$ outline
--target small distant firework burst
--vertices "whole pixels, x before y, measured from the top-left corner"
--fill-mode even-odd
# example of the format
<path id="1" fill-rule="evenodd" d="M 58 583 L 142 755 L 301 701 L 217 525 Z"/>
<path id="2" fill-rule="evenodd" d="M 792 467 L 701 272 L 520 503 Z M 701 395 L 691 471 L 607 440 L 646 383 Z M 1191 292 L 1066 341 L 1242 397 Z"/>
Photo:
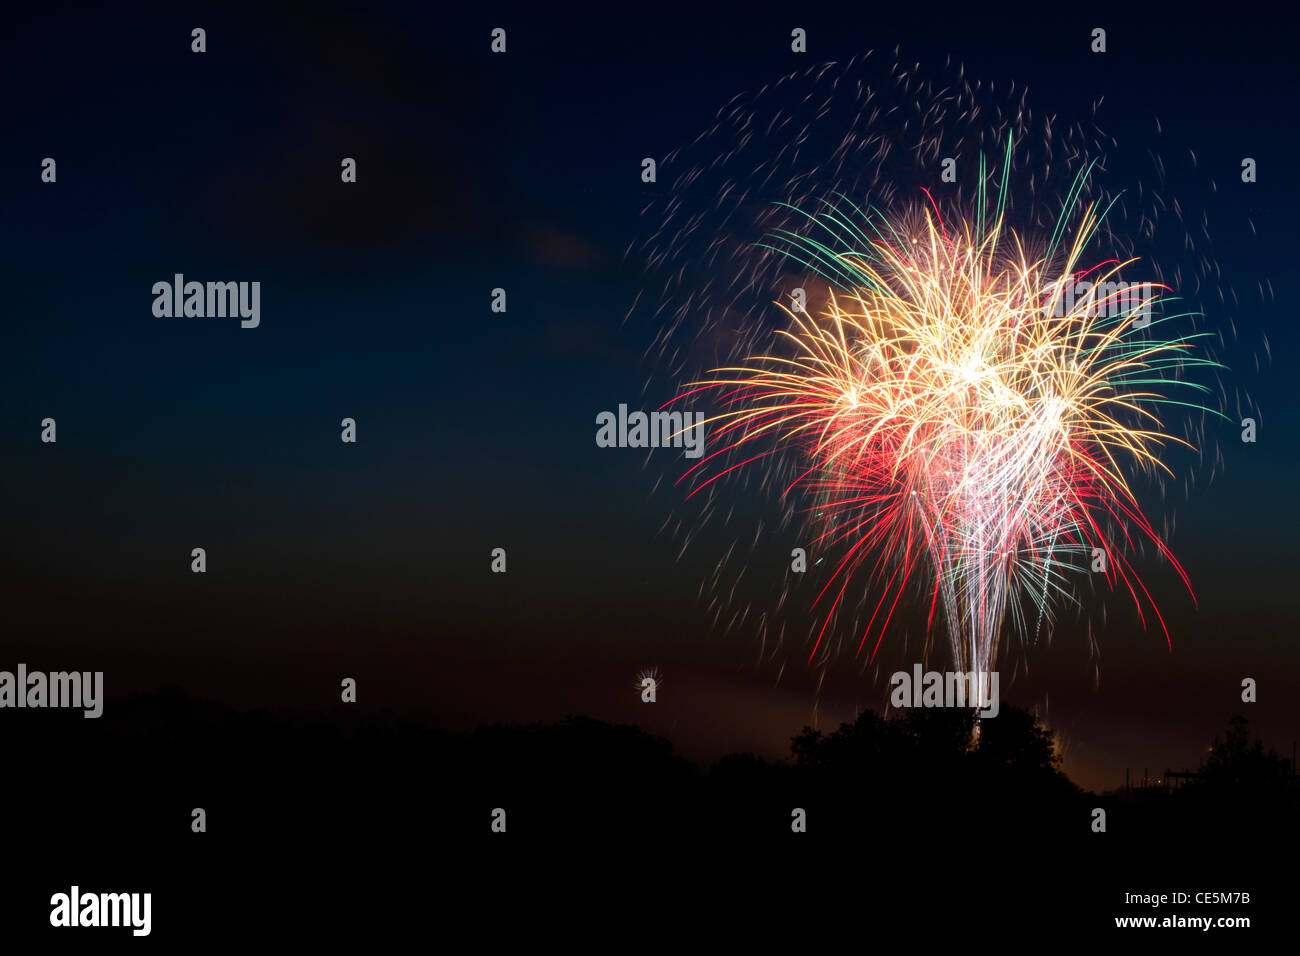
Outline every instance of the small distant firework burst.
<path id="1" fill-rule="evenodd" d="M 635 686 L 638 696 L 642 695 L 646 689 L 645 684 L 647 680 L 652 681 L 656 691 L 663 686 L 663 679 L 659 668 L 655 667 L 651 667 L 642 670 L 637 674 Z"/>
<path id="2" fill-rule="evenodd" d="M 874 636 L 873 658 L 899 600 L 917 580 L 924 580 L 930 621 L 942 611 L 956 668 L 988 672 L 997 668 L 999 640 L 1007 616 L 1025 634 L 1050 622 L 1054 603 L 1071 595 L 1070 570 L 1088 570 L 1094 555 L 1104 555 L 1106 575 L 1164 622 L 1125 554 L 1135 534 L 1152 542 L 1191 584 L 1140 508 L 1126 476 L 1130 469 L 1170 472 L 1157 454 L 1166 443 L 1187 443 L 1162 431 L 1161 405 L 1184 403 L 1172 393 L 1197 386 L 1176 377 L 1188 365 L 1211 363 L 1192 354 L 1197 334 L 1163 337 L 1146 333 L 1170 322 L 1151 283 L 1123 284 L 1117 276 L 1134 262 L 1082 263 L 1101 213 L 1091 205 L 1083 209 L 1077 231 L 1068 235 L 1069 206 L 1046 248 L 1035 256 L 1007 225 L 1004 211 L 981 208 L 967 221 L 947 221 L 933 208 L 900 224 L 846 204 L 808 215 L 819 227 L 813 234 L 785 232 L 772 238 L 832 283 L 818 315 L 792 304 L 774 349 L 691 385 L 687 395 L 713 390 L 724 409 L 708 423 L 712 452 L 687 473 L 707 475 L 711 464 L 735 451 L 746 463 L 793 452 L 801 469 L 784 493 L 811 492 L 816 548 L 842 555 L 816 601 L 826 612 L 810 656 L 814 657 L 841 601 L 857 604 L 866 592 L 862 572 L 877 586 L 858 651 Z M 696 483 L 694 494 L 730 469 L 721 469 Z"/>

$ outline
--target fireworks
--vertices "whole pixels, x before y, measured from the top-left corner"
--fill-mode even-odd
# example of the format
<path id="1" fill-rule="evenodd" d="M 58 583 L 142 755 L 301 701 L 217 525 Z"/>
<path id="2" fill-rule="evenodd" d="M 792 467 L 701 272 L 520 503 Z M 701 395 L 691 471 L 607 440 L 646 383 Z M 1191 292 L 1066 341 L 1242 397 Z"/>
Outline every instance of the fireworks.
<path id="1" fill-rule="evenodd" d="M 1109 582 L 1131 594 L 1140 611 L 1164 622 L 1127 556 L 1140 538 L 1154 543 L 1188 584 L 1186 576 L 1139 506 L 1129 479 L 1134 472 L 1169 472 L 1159 453 L 1176 439 L 1162 427 L 1162 405 L 1185 404 L 1176 392 L 1197 386 L 1180 378 L 1180 369 L 1211 362 L 1194 355 L 1195 334 L 1161 338 L 1157 330 L 1177 324 L 1165 286 L 1117 281 L 1135 261 L 1083 262 L 1104 213 L 1073 201 L 1082 191 L 1074 190 L 1051 238 L 1037 254 L 1007 225 L 1004 205 L 991 212 L 982 193 L 969 216 L 947 220 L 932 206 L 894 221 L 843 202 L 806 215 L 812 229 L 780 231 L 770 242 L 829 281 L 824 305 L 782 305 L 786 321 L 770 351 L 715 371 L 686 394 L 713 391 L 723 410 L 708 422 L 711 452 L 688 472 L 697 493 L 730 470 L 774 457 L 796 456 L 796 475 L 783 494 L 810 493 L 817 548 L 838 555 L 833 574 L 815 601 L 824 616 L 813 657 L 842 604 L 857 606 L 870 595 L 870 618 L 858 644 L 859 654 L 873 637 L 872 658 L 903 595 L 912 587 L 924 594 L 931 623 L 941 611 L 958 670 L 994 671 L 1005 622 L 1026 635 L 1049 623 L 1055 606 L 1072 595 L 1071 571 L 1104 571 Z"/>
<path id="2" fill-rule="evenodd" d="M 662 687 L 663 681 L 662 675 L 657 667 L 651 667 L 642 670 L 637 674 L 635 688 L 642 701 L 648 703 L 655 702 L 658 688 Z"/>
<path id="3" fill-rule="evenodd" d="M 1207 210 L 1179 186 L 1198 176 L 1196 155 L 1175 147 L 1155 120 L 1149 150 L 1122 145 L 1100 126 L 1102 100 L 1072 117 L 1045 112 L 1022 85 L 983 84 L 955 62 L 921 68 L 895 51 L 810 66 L 728 100 L 700 136 L 666 155 L 643 213 L 644 237 L 628 249 L 644 262 L 647 282 L 627 314 L 648 336 L 645 407 L 693 410 L 716 398 L 705 455 L 652 486 L 672 495 L 663 531 L 680 542 L 679 559 L 697 562 L 706 612 L 718 633 L 744 635 L 779 681 L 794 653 L 818 667 L 818 689 L 837 658 L 854 657 L 858 673 L 882 664 L 881 641 L 924 659 L 946 632 L 960 665 L 1022 669 L 1031 659 L 998 635 L 1018 631 L 1034 645 L 1064 631 L 1067 607 L 1096 667 L 1112 602 L 1087 599 L 1091 584 L 1116 588 L 1155 634 L 1166 630 L 1158 610 L 1135 570 L 1150 576 L 1152 557 L 1182 575 L 1165 546 L 1179 499 L 1222 463 L 1213 418 L 1233 400 L 1210 355 L 1238 347 L 1231 309 L 1239 297 L 1214 262 Z M 805 572 L 773 579 L 771 561 L 793 546 L 817 549 Z M 1162 501 L 1154 527 L 1137 505 Z M 939 176 L 949 156 L 956 160 L 956 181 Z M 1006 162 L 989 169 L 981 157 L 1005 152 Z"/>

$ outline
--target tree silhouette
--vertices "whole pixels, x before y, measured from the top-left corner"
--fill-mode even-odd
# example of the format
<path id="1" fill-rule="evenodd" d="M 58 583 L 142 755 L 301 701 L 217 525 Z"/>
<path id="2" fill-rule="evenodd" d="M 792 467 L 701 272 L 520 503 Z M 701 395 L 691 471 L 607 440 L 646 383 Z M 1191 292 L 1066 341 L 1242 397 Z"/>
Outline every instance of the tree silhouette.
<path id="1" fill-rule="evenodd" d="M 1247 718 L 1238 715 L 1231 718 L 1226 735 L 1215 739 L 1209 755 L 1201 767 L 1201 782 L 1205 787 L 1221 790 L 1230 788 L 1254 792 L 1284 790 L 1291 775 L 1290 762 L 1270 749 L 1266 751 L 1262 740 L 1252 737 Z"/>
<path id="2" fill-rule="evenodd" d="M 997 718 L 981 721 L 978 748 L 979 758 L 988 765 L 1012 768 L 1020 771 L 1044 774 L 1057 774 L 1061 760 L 1055 749 L 1050 732 L 1029 712 L 1010 707 L 1004 707 Z"/>

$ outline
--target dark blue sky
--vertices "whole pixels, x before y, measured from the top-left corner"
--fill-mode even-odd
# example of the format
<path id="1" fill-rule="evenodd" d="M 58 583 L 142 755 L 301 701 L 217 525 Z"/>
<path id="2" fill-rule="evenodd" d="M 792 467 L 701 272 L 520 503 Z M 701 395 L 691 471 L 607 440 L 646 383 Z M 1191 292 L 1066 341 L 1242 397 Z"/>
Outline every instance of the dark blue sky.
<path id="1" fill-rule="evenodd" d="M 921 5 L 899 10 L 740 5 L 720 13 L 656 6 L 577 14 L 383 5 L 234 5 L 181 10 L 169 5 L 87 13 L 57 6 L 22 15 L 4 42 L 5 134 L 0 170 L 6 297 L 0 421 L 8 450 L 4 564 L 14 657 L 80 667 L 105 662 L 111 691 L 171 684 L 241 704 L 327 706 L 340 674 L 360 673 L 384 703 L 467 722 L 583 712 L 649 721 L 629 690 L 637 669 L 657 663 L 676 692 L 652 724 L 694 756 L 745 746 L 777 751 L 814 713 L 813 674 L 795 654 L 778 689 L 742 635 L 713 633 L 695 593 L 711 561 L 707 539 L 683 559 L 660 528 L 674 506 L 639 456 L 594 447 L 594 414 L 638 399 L 655 365 L 644 360 L 647 326 L 621 321 L 644 282 L 642 265 L 623 251 L 643 233 L 640 159 L 689 142 L 728 98 L 805 64 L 788 51 L 791 27 L 808 30 L 811 60 L 841 59 L 874 47 L 938 66 L 950 54 L 987 81 L 1028 83 L 1033 101 L 1069 116 L 1105 95 L 1104 124 L 1137 157 L 1151 146 L 1152 117 L 1199 161 L 1179 190 L 1205 203 L 1224 280 L 1246 294 L 1267 278 L 1274 297 L 1244 296 L 1232 316 L 1241 338 L 1226 354 L 1262 428 L 1255 446 L 1221 437 L 1226 467 L 1178 506 L 1174 545 L 1196 582 L 1200 611 L 1170 588 L 1176 652 L 1129 626 L 1103 646 L 1100 692 L 1082 649 L 1063 641 L 1022 686 L 1025 703 L 1050 703 L 1082 782 L 1109 786 L 1126 764 L 1188 762 L 1226 721 L 1239 676 L 1268 677 L 1257 719 L 1279 747 L 1294 735 L 1300 679 L 1293 638 L 1296 447 L 1297 184 L 1292 169 L 1297 66 L 1290 36 L 1263 23 L 1148 15 L 1130 7 L 948 16 Z M 155 319 L 150 287 L 179 271 L 196 280 L 261 280 L 262 326 L 242 331 L 235 320 Z M 881 689 L 849 667 L 831 676 L 816 719 L 828 723 L 877 702 Z M 1086 51 L 1090 27 L 1107 26 L 1111 52 L 1100 58 Z M 487 573 L 487 553 L 507 546 L 511 569 L 505 580 Z M 207 546 L 211 570 L 204 580 L 188 574 L 188 551 Z M 36 441 L 43 417 L 58 419 L 58 447 Z M 510 31 L 506 57 L 487 51 L 492 27 Z M 1239 183 L 1241 156 L 1259 160 L 1259 183 Z M 359 421 L 357 446 L 337 441 L 343 416 Z M 358 184 L 339 184 L 341 157 L 358 159 Z M 57 158 L 58 184 L 39 183 L 42 157 Z M 489 312 L 489 291 L 507 288 L 509 312 Z M 208 53 L 189 52 L 192 27 L 208 30 Z M 1272 365 L 1253 365 L 1267 334 Z"/>

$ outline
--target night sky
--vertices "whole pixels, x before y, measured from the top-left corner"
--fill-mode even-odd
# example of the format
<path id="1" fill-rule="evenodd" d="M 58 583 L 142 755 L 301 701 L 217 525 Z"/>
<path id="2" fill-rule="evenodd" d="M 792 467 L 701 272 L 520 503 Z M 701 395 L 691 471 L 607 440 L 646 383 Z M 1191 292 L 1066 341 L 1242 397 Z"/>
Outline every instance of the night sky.
<path id="1" fill-rule="evenodd" d="M 1104 94 L 1100 120 L 1143 169 L 1154 118 L 1199 164 L 1178 187 L 1212 211 L 1213 259 L 1241 299 L 1211 322 L 1235 322 L 1219 468 L 1181 458 L 1197 475 L 1190 491 L 1143 504 L 1176 517 L 1170 544 L 1191 575 L 1198 607 L 1165 569 L 1149 565 L 1174 648 L 1116 599 L 1095 660 L 1069 626 L 1026 656 L 1030 671 L 1002 684 L 1003 698 L 1039 710 L 1059 736 L 1068 776 L 1087 788 L 1112 789 L 1132 773 L 1194 766 L 1234 712 L 1288 756 L 1300 713 L 1300 665 L 1295 644 L 1296 410 L 1297 194 L 1294 39 L 1261 17 L 1167 18 L 1124 7 L 939 15 L 927 5 L 735 7 L 725 12 L 629 6 L 579 14 L 425 4 L 349 8 L 326 4 L 97 11 L 31 7 L 5 32 L 5 147 L 0 151 L 6 305 L 0 426 L 6 444 L 3 565 L 6 619 L 0 668 L 103 670 L 109 700 L 167 686 L 243 708 L 333 710 L 341 677 L 358 679 L 360 707 L 431 715 L 452 729 L 580 714 L 638 723 L 700 762 L 740 749 L 780 758 L 805 723 L 830 728 L 884 702 L 888 678 L 848 659 L 821 673 L 800 649 L 761 663 L 752 635 L 714 626 L 698 590 L 729 539 L 700 534 L 687 552 L 662 529 L 682 495 L 656 480 L 680 453 L 596 448 L 594 415 L 678 384 L 655 382 L 645 323 L 623 320 L 645 282 L 644 264 L 624 251 L 645 233 L 640 161 L 691 141 L 728 99 L 796 68 L 876 49 L 938 67 L 950 55 L 976 77 L 1029 85 L 1031 100 L 1070 117 Z M 241 330 L 236 319 L 156 319 L 150 288 L 180 272 L 197 281 L 260 280 L 261 327 Z M 640 703 L 634 678 L 653 665 L 665 678 L 655 707 Z M 1260 426 L 1256 444 L 1241 443 L 1237 396 Z M 1087 52 L 1092 27 L 1108 28 L 1110 52 Z M 1240 704 L 1241 678 L 1260 681 L 1258 704 Z M 488 33 L 508 29 L 508 54 L 493 57 Z M 339 183 L 341 158 L 357 158 L 358 183 Z M 793 26 L 809 32 L 805 58 L 789 51 Z M 489 573 L 492 548 L 508 549 L 508 573 Z M 1240 183 L 1243 156 L 1258 159 L 1259 182 Z M 338 441 L 342 417 L 358 421 L 356 445 Z M 191 548 L 207 549 L 208 573 L 190 573 Z M 58 444 L 41 444 L 39 422 L 57 419 Z M 192 27 L 207 29 L 208 53 L 190 53 Z M 56 185 L 39 181 L 44 156 L 58 160 Z M 508 312 L 489 310 L 494 287 L 508 289 Z M 773 541 L 774 569 L 792 543 Z"/>

